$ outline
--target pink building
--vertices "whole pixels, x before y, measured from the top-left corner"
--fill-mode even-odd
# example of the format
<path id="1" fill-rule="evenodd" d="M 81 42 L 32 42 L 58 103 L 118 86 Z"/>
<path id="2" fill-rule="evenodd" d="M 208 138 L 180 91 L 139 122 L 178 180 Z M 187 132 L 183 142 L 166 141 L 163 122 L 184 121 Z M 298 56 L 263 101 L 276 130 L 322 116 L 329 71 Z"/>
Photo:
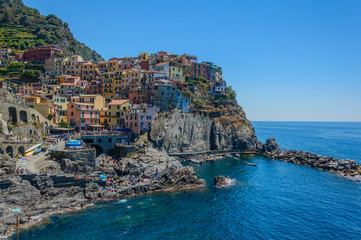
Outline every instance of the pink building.
<path id="1" fill-rule="evenodd" d="M 226 94 L 226 82 L 224 81 L 220 81 L 216 82 L 213 82 L 211 87 L 212 93 L 212 94 L 217 95 L 221 95 Z"/>
<path id="2" fill-rule="evenodd" d="M 181 64 L 189 66 L 190 65 L 192 64 L 190 63 L 197 63 L 197 56 L 194 55 L 184 54 L 182 55 L 177 59 L 179 59 Z"/>
<path id="3" fill-rule="evenodd" d="M 95 109 L 95 107 L 93 104 L 80 102 L 70 102 L 67 106 L 67 117 L 69 125 L 77 130 L 87 130 L 87 126 L 95 125 L 99 124 L 100 120 L 100 114 L 98 109 Z"/>
<path id="4" fill-rule="evenodd" d="M 130 129 L 136 134 L 142 134 L 148 130 L 151 122 L 155 120 L 157 113 L 161 110 L 149 104 L 140 104 L 138 105 L 133 105 L 133 106 L 130 111 L 126 114 L 125 121 L 125 127 Z"/>

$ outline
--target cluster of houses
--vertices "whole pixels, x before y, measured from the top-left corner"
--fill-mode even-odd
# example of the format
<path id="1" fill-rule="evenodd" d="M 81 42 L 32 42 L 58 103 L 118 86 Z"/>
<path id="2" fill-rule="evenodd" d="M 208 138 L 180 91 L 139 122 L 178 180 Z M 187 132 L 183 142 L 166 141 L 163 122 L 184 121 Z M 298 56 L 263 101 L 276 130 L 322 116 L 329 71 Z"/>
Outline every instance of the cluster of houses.
<path id="1" fill-rule="evenodd" d="M 226 94 L 226 83 L 222 79 L 222 68 L 208 62 L 198 62 L 196 56 L 185 54 L 180 56 L 166 52 L 151 53 L 141 53 L 136 57 L 114 58 L 95 64 L 90 61 L 85 61 L 78 54 L 70 57 L 63 57 L 63 50 L 50 46 L 33 48 L 15 56 L 15 61 L 22 61 L 43 62 L 45 70 L 41 75 L 39 81 L 24 83 L 17 88 L 17 96 L 25 104 L 32 107 L 45 116 L 50 117 L 53 122 L 62 126 L 68 126 L 80 131 L 103 128 L 111 129 L 118 128 L 130 129 L 136 134 L 141 134 L 147 130 L 159 111 L 168 111 L 172 109 L 179 109 L 185 112 L 189 112 L 192 78 L 203 78 L 209 81 L 212 94 L 217 95 Z"/>

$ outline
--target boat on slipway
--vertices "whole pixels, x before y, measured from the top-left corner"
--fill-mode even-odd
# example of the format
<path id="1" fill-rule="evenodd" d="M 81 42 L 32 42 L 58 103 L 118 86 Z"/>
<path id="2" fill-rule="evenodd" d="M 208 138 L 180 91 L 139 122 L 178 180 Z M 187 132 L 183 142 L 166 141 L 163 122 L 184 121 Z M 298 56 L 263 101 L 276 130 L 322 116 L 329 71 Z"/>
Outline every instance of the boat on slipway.
<path id="1" fill-rule="evenodd" d="M 36 149 L 37 148 L 41 146 L 41 142 L 40 144 L 37 144 L 31 147 L 24 152 L 27 153 Z"/>
<path id="2" fill-rule="evenodd" d="M 25 151 L 24 157 L 32 156 L 34 153 L 39 153 L 37 152 L 39 148 L 41 151 L 40 145 L 41 147 L 41 143 L 39 144 L 37 144 L 31 147 Z"/>

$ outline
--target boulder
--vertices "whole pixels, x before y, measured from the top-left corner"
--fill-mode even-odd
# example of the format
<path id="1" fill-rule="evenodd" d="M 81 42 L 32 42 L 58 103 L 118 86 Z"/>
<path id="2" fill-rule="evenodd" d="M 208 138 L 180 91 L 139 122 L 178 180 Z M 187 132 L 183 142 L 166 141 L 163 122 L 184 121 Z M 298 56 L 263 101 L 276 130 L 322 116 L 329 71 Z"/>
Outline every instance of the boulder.
<path id="1" fill-rule="evenodd" d="M 275 139 L 273 138 L 269 138 L 263 145 L 262 151 L 265 153 L 267 152 L 271 152 L 275 151 L 279 152 L 280 150 L 280 149 Z"/>
<path id="2" fill-rule="evenodd" d="M 214 182 L 217 188 L 218 187 L 225 187 L 233 185 L 235 182 L 235 180 L 230 178 L 229 176 L 223 176 L 219 175 L 218 177 L 214 177 Z"/>

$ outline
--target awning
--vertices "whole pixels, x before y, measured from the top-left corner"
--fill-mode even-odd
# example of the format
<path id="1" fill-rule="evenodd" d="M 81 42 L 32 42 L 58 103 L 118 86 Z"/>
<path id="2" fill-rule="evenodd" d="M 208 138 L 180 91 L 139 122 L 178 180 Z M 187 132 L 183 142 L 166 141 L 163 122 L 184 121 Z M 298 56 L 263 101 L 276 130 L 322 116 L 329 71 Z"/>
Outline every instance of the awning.
<path id="1" fill-rule="evenodd" d="M 103 127 L 104 127 L 104 125 L 96 124 L 94 125 L 88 125 L 88 127 L 98 128 Z"/>

